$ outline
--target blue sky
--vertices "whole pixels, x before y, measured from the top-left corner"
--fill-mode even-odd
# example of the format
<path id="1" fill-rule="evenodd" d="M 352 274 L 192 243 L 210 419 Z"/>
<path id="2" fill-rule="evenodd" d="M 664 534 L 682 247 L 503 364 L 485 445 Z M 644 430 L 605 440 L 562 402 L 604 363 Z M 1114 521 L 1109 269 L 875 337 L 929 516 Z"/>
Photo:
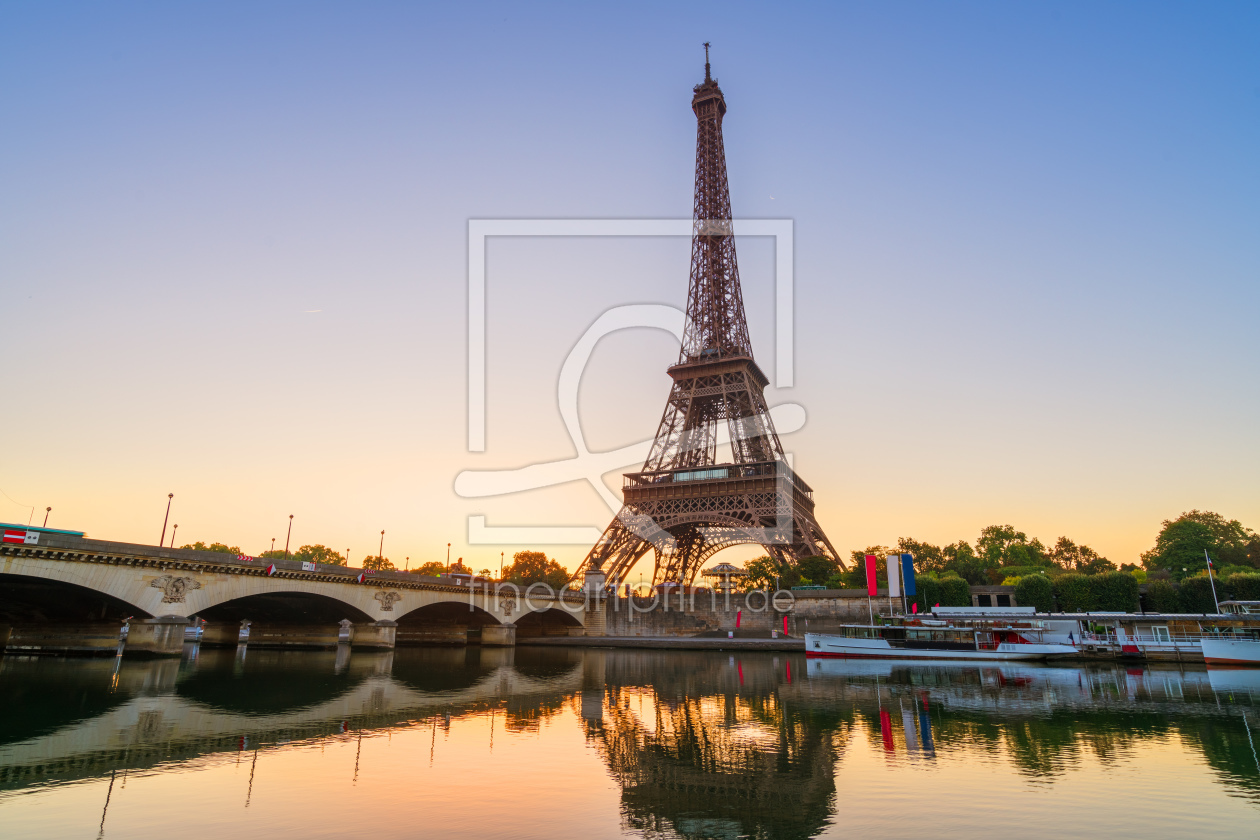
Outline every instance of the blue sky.
<path id="1" fill-rule="evenodd" d="M 1009 522 L 1049 542 L 1064 533 L 1123 563 L 1151 545 L 1160 520 L 1198 506 L 1259 526 L 1260 356 L 1260 10 L 1254 4 L 880 3 L 593 6 L 588 5 L 7 4 L 0 12 L 0 302 L 9 399 L 0 421 L 0 521 L 25 521 L 31 507 L 54 506 L 53 522 L 107 538 L 155 542 L 167 492 L 175 492 L 180 535 L 262 550 L 294 513 L 296 539 L 369 553 L 385 527 L 388 556 L 435 559 L 451 541 L 479 568 L 514 548 L 464 545 L 468 513 L 499 524 L 604 524 L 608 515 L 591 489 L 576 484 L 494 501 L 458 499 L 451 486 L 459 470 L 549 461 L 573 454 L 556 409 L 555 374 L 576 337 L 607 307 L 640 301 L 682 305 L 687 285 L 685 241 L 501 241 L 488 249 L 488 451 L 465 452 L 466 224 L 473 218 L 679 218 L 690 214 L 695 139 L 689 89 L 702 78 L 705 39 L 730 107 L 724 131 L 735 216 L 795 221 L 797 386 L 769 397 L 806 406 L 810 422 L 785 442 L 816 493 L 820 518 L 842 552 L 907 536 L 942 542 L 973 538 L 984 525 Z M 604 340 L 582 382 L 583 425 L 593 445 L 611 449 L 649 436 L 658 422 L 676 349 L 664 334 L 633 330 Z M 764 239 L 738 243 L 751 329 L 762 367 L 773 367 L 772 252 Z M 572 566 L 583 547 L 546 547 Z"/>

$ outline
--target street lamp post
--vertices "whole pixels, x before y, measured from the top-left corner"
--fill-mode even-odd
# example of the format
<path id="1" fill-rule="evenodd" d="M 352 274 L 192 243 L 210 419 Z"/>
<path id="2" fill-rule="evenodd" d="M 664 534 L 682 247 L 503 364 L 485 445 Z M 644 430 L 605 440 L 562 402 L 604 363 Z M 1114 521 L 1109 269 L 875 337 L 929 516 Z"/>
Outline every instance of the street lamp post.
<path id="1" fill-rule="evenodd" d="M 175 537 L 178 528 L 178 524 L 174 524 L 172 530 L 172 541 L 170 545 L 173 549 L 176 541 Z"/>
<path id="2" fill-rule="evenodd" d="M 166 517 L 165 515 L 159 546 L 163 545 L 165 541 L 165 533 L 168 521 L 169 521 L 169 515 L 172 499 L 173 501 L 173 493 L 168 493 L 168 506 L 166 510 Z"/>
<path id="3" fill-rule="evenodd" d="M 271 546 L 270 553 L 274 553 L 274 547 L 275 541 L 275 537 L 271 538 Z"/>
<path id="4" fill-rule="evenodd" d="M 289 554 L 289 548 L 292 525 L 294 515 L 290 514 L 289 516 L 289 520 L 288 532 L 286 536 L 286 542 L 284 556 L 287 561 Z"/>
<path id="5" fill-rule="evenodd" d="M 43 523 L 43 527 L 47 527 L 48 517 L 51 511 L 51 506 L 46 507 L 46 514 L 45 519 Z"/>
<path id="6" fill-rule="evenodd" d="M 383 539 L 385 532 L 384 528 L 381 532 L 380 544 L 378 548 L 378 562 L 383 565 Z"/>
<path id="7" fill-rule="evenodd" d="M 501 551 L 501 555 L 500 574 L 499 580 L 502 581 L 503 577 L 504 563 L 504 558 L 505 552 Z"/>
<path id="8" fill-rule="evenodd" d="M 450 568 L 450 562 L 449 557 L 450 555 L 451 543 L 448 542 L 447 548 L 446 565 L 446 570 L 449 574 Z"/>

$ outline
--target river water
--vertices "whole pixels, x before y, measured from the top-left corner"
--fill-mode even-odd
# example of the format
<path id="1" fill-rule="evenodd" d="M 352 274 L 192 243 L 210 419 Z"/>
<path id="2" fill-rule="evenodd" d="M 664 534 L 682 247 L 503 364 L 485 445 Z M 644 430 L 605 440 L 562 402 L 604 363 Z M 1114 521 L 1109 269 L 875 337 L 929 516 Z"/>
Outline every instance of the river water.
<path id="1" fill-rule="evenodd" d="M 1254 837 L 1260 833 L 1260 670 L 940 665 L 806 660 L 803 655 L 557 648 L 399 650 L 389 654 L 199 650 L 189 645 L 182 660 L 148 661 L 6 657 L 0 660 L 0 830 L 2 838 L 374 838 L 789 838 L 920 834 L 933 837 Z"/>

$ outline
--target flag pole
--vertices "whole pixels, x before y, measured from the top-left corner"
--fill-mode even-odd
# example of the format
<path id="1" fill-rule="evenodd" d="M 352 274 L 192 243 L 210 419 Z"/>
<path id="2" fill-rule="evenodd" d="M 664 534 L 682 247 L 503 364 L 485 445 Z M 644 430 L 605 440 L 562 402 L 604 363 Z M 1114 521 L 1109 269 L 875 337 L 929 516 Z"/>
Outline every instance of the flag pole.
<path id="1" fill-rule="evenodd" d="M 1219 603 L 1216 592 L 1213 577 L 1212 562 L 1205 547 L 1204 551 L 1207 568 L 1213 596 L 1217 615 L 1220 613 Z"/>

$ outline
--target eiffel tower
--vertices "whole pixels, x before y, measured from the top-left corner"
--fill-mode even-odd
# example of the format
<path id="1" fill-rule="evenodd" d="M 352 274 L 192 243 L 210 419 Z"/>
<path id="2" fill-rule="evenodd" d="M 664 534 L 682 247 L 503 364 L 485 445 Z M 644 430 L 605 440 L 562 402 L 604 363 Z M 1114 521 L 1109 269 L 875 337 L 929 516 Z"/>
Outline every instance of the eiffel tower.
<path id="1" fill-rule="evenodd" d="M 693 231 L 687 315 L 679 361 L 667 370 L 674 382 L 654 443 L 641 471 L 624 475 L 623 507 L 585 559 L 574 578 L 602 572 L 606 584 L 619 585 L 649 549 L 655 552 L 653 582 L 672 581 L 691 585 L 705 560 L 733 544 L 758 543 L 781 562 L 821 555 L 842 562 L 816 520 L 811 488 L 789 468 L 762 393 L 769 381 L 754 360 L 739 281 L 722 133 L 726 102 L 716 80 L 711 77 L 706 43 L 705 81 L 694 88 L 692 107 L 698 123 Z M 719 444 L 728 444 L 732 460 L 718 464 Z"/>

